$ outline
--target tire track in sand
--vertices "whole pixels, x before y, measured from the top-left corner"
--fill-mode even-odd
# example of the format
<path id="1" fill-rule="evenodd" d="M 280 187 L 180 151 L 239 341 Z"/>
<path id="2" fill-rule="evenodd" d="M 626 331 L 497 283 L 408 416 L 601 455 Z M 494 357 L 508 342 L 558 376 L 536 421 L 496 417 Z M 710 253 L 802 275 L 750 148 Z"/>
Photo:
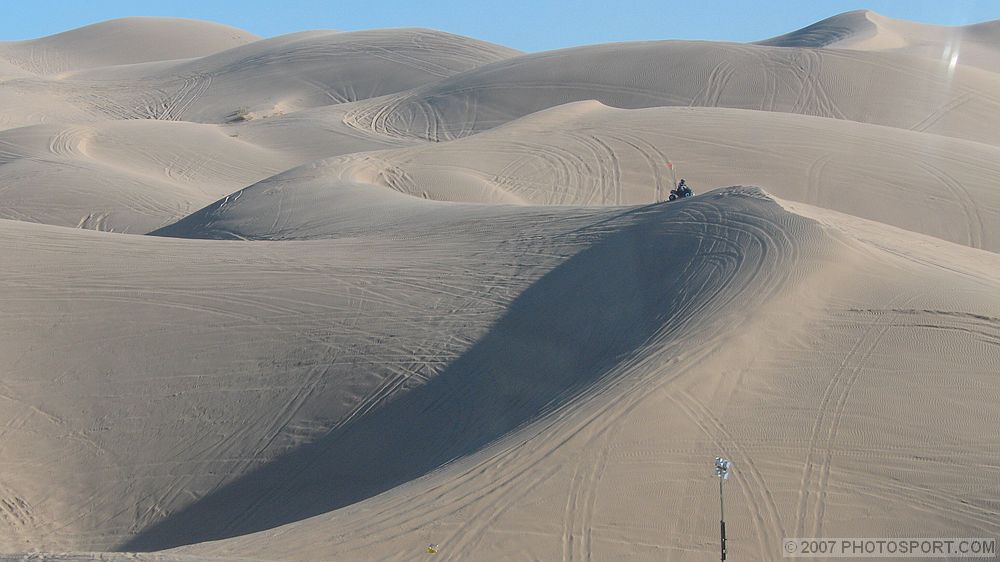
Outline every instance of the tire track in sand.
<path id="1" fill-rule="evenodd" d="M 936 167 L 923 161 L 918 161 L 918 166 L 927 173 L 934 177 L 938 182 L 946 187 L 954 196 L 954 200 L 961 208 L 966 217 L 968 230 L 968 245 L 974 248 L 981 249 L 985 230 L 982 218 L 979 213 L 977 203 L 970 195 L 967 189 L 951 175 Z"/>
<path id="2" fill-rule="evenodd" d="M 877 315 L 866 325 L 861 335 L 854 343 L 834 373 L 823 393 L 810 435 L 808 448 L 799 489 L 799 500 L 796 513 L 796 536 L 819 536 L 805 534 L 805 516 L 808 505 L 814 470 L 819 470 L 820 474 L 816 492 L 817 498 L 814 510 L 814 516 L 820 516 L 823 511 L 820 505 L 825 499 L 825 489 L 828 483 L 832 452 L 832 444 L 851 389 L 864 362 L 870 355 L 880 340 L 891 326 L 891 322 L 884 322 Z M 820 436 L 825 422 L 831 413 L 833 407 L 832 418 L 826 434 L 826 455 L 820 466 L 816 467 Z M 900 303 L 902 296 L 895 296 L 886 304 L 886 308 L 891 308 Z M 856 367 L 846 375 L 849 365 L 855 357 L 860 357 Z M 901 301 L 905 303 L 915 299 L 915 295 Z M 820 526 L 814 517 L 814 531 Z M 867 341 L 868 345 L 862 352 Z"/>

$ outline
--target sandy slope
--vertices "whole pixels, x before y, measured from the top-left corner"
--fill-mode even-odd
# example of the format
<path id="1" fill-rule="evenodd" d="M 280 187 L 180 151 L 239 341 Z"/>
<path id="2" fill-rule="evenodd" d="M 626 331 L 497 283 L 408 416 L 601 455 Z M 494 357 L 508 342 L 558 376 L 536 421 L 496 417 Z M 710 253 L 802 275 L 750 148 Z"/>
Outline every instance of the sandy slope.
<path id="1" fill-rule="evenodd" d="M 37 125 L 0 132 L 0 217 L 56 225 L 142 234 L 171 223 L 231 193 L 288 168 L 323 157 L 410 144 L 365 134 L 342 123 L 343 110 L 325 108 L 279 120 L 248 121 L 223 127 L 182 122 L 149 120 L 103 121 L 72 125 Z"/>
<path id="2" fill-rule="evenodd" d="M 66 126 L 40 125 L 0 132 L 0 217 L 59 225 L 123 232 L 144 233 L 184 216 L 240 187 L 275 173 L 297 161 L 291 157 L 244 142 L 214 126 L 172 122 L 144 121 L 112 121 L 93 124 Z"/>
<path id="3" fill-rule="evenodd" d="M 1000 149 L 990 145 L 905 130 L 808 116 L 715 108 L 656 108 L 622 111 L 591 101 L 566 105 L 533 114 L 489 131 L 447 143 L 423 143 L 402 149 L 352 154 L 281 175 L 239 192 L 239 201 L 218 202 L 186 218 L 180 226 L 166 230 L 175 236 L 216 237 L 230 233 L 246 238 L 300 237 L 307 234 L 294 231 L 294 222 L 310 222 L 310 237 L 323 235 L 315 227 L 324 217 L 333 225 L 342 220 L 329 210 L 339 205 L 336 192 L 325 188 L 330 181 L 354 181 L 435 200 L 543 205 L 604 205 L 650 203 L 666 197 L 673 179 L 664 162 L 673 161 L 677 173 L 697 188 L 733 184 L 742 180 L 769 188 L 775 195 L 840 211 L 990 251 L 1000 250 Z M 328 179 L 290 185 L 280 199 L 263 195 L 297 177 L 322 178 Z M 281 234 L 258 219 L 283 213 Z M 302 202 L 290 205 L 290 196 Z"/>
<path id="4" fill-rule="evenodd" d="M 518 53 L 511 49 L 445 33 L 416 29 L 382 30 L 347 33 L 327 31 L 304 32 L 250 42 L 245 37 L 224 50 L 218 45 L 220 33 L 233 40 L 229 28 L 206 23 L 154 18 L 132 18 L 103 23 L 32 42 L 11 43 L 0 49 L 0 58 L 30 47 L 73 52 L 76 72 L 65 72 L 57 78 L 36 76 L 11 65 L 11 76 L 0 85 L 0 107 L 0 217 L 120 232 L 144 233 L 176 220 L 228 194 L 278 172 L 319 158 L 414 143 L 367 133 L 345 124 L 341 103 L 397 92 Z M 177 120 L 229 123 L 226 128 L 162 123 Z M 160 40 L 167 36 L 187 46 L 166 54 Z M 91 54 L 111 51 L 108 45 L 132 54 L 130 59 L 110 53 L 104 59 Z M 276 118 L 310 107 L 316 107 L 275 123 Z M 141 48 L 131 43 L 149 34 Z M 0 66 L 0 78 L 6 78 L 6 67 Z"/>
<path id="5" fill-rule="evenodd" d="M 782 536 L 898 536 L 908 530 L 931 529 L 950 535 L 993 536 L 997 531 L 996 445 L 983 427 L 995 423 L 1000 312 L 996 299 L 998 258 L 875 224 L 797 205 L 792 207 L 827 223 L 826 241 L 804 249 L 800 244 L 811 237 L 788 226 L 802 219 L 778 219 L 785 227 L 765 232 L 794 231 L 793 244 L 768 255 L 793 272 L 775 299 L 723 315 L 737 323 L 735 332 L 714 333 L 703 309 L 680 330 L 668 332 L 621 365 L 618 378 L 479 453 L 426 477 L 357 505 L 269 532 L 182 549 L 183 553 L 272 556 L 282 558 L 414 560 L 425 543 L 439 543 L 444 559 L 705 559 L 716 549 L 715 483 L 706 465 L 715 450 L 735 457 L 740 477 L 729 484 L 730 548 L 746 559 L 775 560 Z"/>
<path id="6" fill-rule="evenodd" d="M 4 442 L 8 460 L 44 473 L 43 482 L 17 469 L 4 485 L 26 507 L 18 514 L 18 538 L 65 546 L 110 547 L 200 498 L 195 511 L 163 525 L 194 525 L 207 535 L 265 528 L 265 523 L 290 521 L 366 497 L 476 448 L 533 417 L 564 393 L 601 377 L 617 356 L 650 336 L 673 307 L 695 305 L 666 291 L 646 295 L 645 284 L 660 283 L 663 268 L 680 270 L 697 255 L 698 242 L 670 236 L 712 236 L 716 227 L 702 223 L 672 226 L 661 215 L 676 215 L 680 208 L 565 210 L 488 207 L 467 210 L 449 204 L 421 203 L 399 195 L 395 196 L 438 211 L 397 216 L 393 225 L 339 241 L 256 244 L 221 242 L 209 253 L 201 241 L 122 237 L 5 221 L 4 255 L 30 269 L 7 270 L 3 354 L 19 354 L 4 382 L 11 428 L 29 423 L 31 431 L 9 433 Z M 322 496 L 309 489 L 316 477 L 307 469 L 316 446 L 301 447 L 339 426 L 356 446 L 364 434 L 427 429 L 413 417 L 435 402 L 431 426 L 459 415 L 470 418 L 447 432 L 433 429 L 420 436 L 435 443 L 420 454 L 343 464 L 339 471 L 386 472 L 365 482 L 347 476 Z M 534 282 L 581 251 L 586 255 L 545 283 L 555 283 L 532 299 L 593 299 L 595 304 L 621 292 L 621 299 L 601 305 L 607 323 L 576 334 L 574 316 L 551 316 L 511 302 Z M 525 337 L 520 331 L 543 320 L 570 342 L 581 337 L 593 342 L 593 364 L 565 363 L 549 342 L 529 338 L 502 380 L 488 376 L 496 354 Z M 196 515 L 217 496 L 204 497 L 225 482 L 272 482 L 250 487 L 265 493 L 300 470 L 303 478 L 287 481 L 301 502 L 280 500 L 292 511 L 276 511 L 271 499 L 239 493 L 248 502 L 269 506 L 256 516 L 223 506 L 223 514 Z M 518 311 L 498 338 L 498 348 L 466 365 L 455 365 L 512 305 Z M 376 408 L 386 400 L 432 382 L 436 390 L 396 415 Z M 611 266 L 608 260 L 624 262 L 606 272 L 604 282 L 574 288 L 581 274 L 585 280 Z M 157 528 L 138 540 L 154 546 L 175 541 Z M 382 429 L 372 429 L 369 410 L 398 419 Z M 473 415 L 489 405 L 506 405 L 501 417 Z M 776 206 L 743 197 L 730 200 L 776 212 Z M 362 448 L 363 455 L 397 454 L 396 448 Z M 73 291 L 67 294 L 59 271 L 72 272 Z M 699 275 L 715 276 L 717 265 L 708 257 L 704 270 Z M 31 350 L 28 344 L 44 334 L 49 345 Z M 624 321 L 634 329 L 607 340 L 604 335 L 620 331 Z M 652 228 L 663 241 L 645 240 L 644 230 Z M 67 384 L 76 390 L 69 396 L 52 391 Z M 66 245 L 78 243 L 88 251 L 67 253 Z M 340 446 L 326 460 L 346 459 Z M 675 254 L 660 251 L 668 243 L 680 246 Z M 741 245 L 739 230 L 725 234 Z M 634 314 L 650 315 L 638 324 Z M 68 428 L 75 437 L 64 444 Z"/>
<path id="7" fill-rule="evenodd" d="M 680 204 L 608 210 L 466 206 L 414 201 L 390 223 L 338 241 L 226 243 L 206 254 L 202 241 L 133 238 L 9 222 L 4 254 L 32 268 L 6 272 L 3 352 L 20 356 L 4 384 L 10 407 L 7 437 L 7 494 L 17 499 L 18 539 L 52 546 L 149 548 L 264 529 L 386 493 L 274 533 L 195 548 L 191 552 L 235 557 L 409 559 L 428 542 L 442 543 L 454 559 L 654 557 L 712 551 L 715 513 L 704 459 L 721 449 L 743 467 L 733 488 L 732 543 L 750 558 L 769 559 L 785 533 L 900 533 L 894 522 L 959 535 L 996 533 L 994 477 L 974 470 L 997 454 L 979 430 L 992 409 L 1000 332 L 995 256 L 806 208 L 832 226 L 825 230 L 746 189 L 732 189 Z M 454 461 L 425 479 L 394 488 L 450 460 Z M 115 530 L 150 526 L 131 541 Z M 50 346 L 30 350 L 42 329 Z M 44 489 L 20 465 L 45 475 Z M 73 527 L 52 533 L 53 522 L 70 520 Z M 72 381 L 73 396 L 52 391 Z M 59 272 L 73 271 L 71 292 Z"/>
<path id="8" fill-rule="evenodd" d="M 514 50 L 473 39 L 430 30 L 412 29 L 394 29 L 353 32 L 311 31 L 263 39 L 205 56 L 182 58 L 180 53 L 166 61 L 149 57 L 150 62 L 123 65 L 113 61 L 97 68 L 82 62 L 78 70 L 54 77 L 29 75 L 4 82 L 4 99 L 9 97 L 10 105 L 0 108 L 0 125 L 11 127 L 55 121 L 73 121 L 101 119 L 161 119 L 219 123 L 277 116 L 297 110 L 395 93 L 519 53 Z M 134 27 L 135 21 L 127 20 L 119 25 Z M 163 26 L 162 35 L 171 33 L 170 26 Z M 145 33 L 144 26 L 138 26 L 135 35 Z M 128 49 L 127 40 L 116 43 Z"/>
<path id="9" fill-rule="evenodd" d="M 315 31 L 296 33 L 263 40 L 212 55 L 168 65 L 139 65 L 126 68 L 99 69 L 74 74 L 69 78 L 83 86 L 90 82 L 102 82 L 108 90 L 107 94 L 124 106 L 151 113 L 153 117 L 205 122 L 223 122 L 243 118 L 257 118 L 292 112 L 299 109 L 366 99 L 407 90 L 480 65 L 516 55 L 518 51 L 456 35 L 421 29 L 391 29 L 353 32 Z M 171 94 L 165 100 L 149 99 L 150 90 L 161 90 Z M 140 91 L 135 89 L 135 80 L 147 83 Z"/>
<path id="10" fill-rule="evenodd" d="M 948 65 L 968 65 L 995 72 L 1000 71 L 1000 45 L 997 40 L 1000 30 L 1000 20 L 965 26 L 938 26 L 889 18 L 868 10 L 859 10 L 835 16 L 790 33 L 760 42 L 757 44 L 789 47 L 826 48 L 901 52 L 939 60 Z"/>
<path id="11" fill-rule="evenodd" d="M 0 560 L 415 560 L 434 542 L 445 560 L 702 560 L 716 555 L 718 526 L 711 458 L 724 453 L 737 463 L 726 497 L 732 559 L 775 560 L 785 536 L 996 536 L 1000 531 L 999 451 L 990 429 L 1000 421 L 1000 258 L 999 75 L 989 66 L 997 36 L 995 23 L 944 31 L 857 11 L 760 45 L 666 42 L 602 45 L 527 55 L 472 39 L 426 30 L 316 31 L 258 40 L 217 24 L 156 19 L 118 20 L 30 42 L 0 44 L 0 511 L 0 552 L 65 552 L 0 556 Z M 668 181 L 667 159 L 700 191 L 691 201 L 650 204 Z M 939 53 L 958 33 L 963 45 L 955 62 Z"/>
<path id="12" fill-rule="evenodd" d="M 131 17 L 107 21 L 39 39 L 24 41 L 0 42 L 0 57 L 33 73 L 49 75 L 87 68 L 204 56 L 258 40 L 257 36 L 234 27 L 203 21 L 158 17 Z"/>
<path id="13" fill-rule="evenodd" d="M 708 42 L 666 41 L 599 45 L 524 55 L 474 69 L 402 94 L 385 102 L 380 100 L 357 113 L 353 120 L 360 127 L 391 135 L 414 135 L 435 140 L 444 140 L 476 133 L 531 113 L 565 103 L 593 99 L 614 107 L 692 106 L 725 107 L 806 114 L 911 129 L 996 144 L 996 132 L 1000 117 L 1000 75 L 963 65 L 952 68 L 938 60 L 897 53 L 794 48 Z"/>
<path id="14" fill-rule="evenodd" d="M 8 433 L 3 444 L 11 475 L 3 484 L 13 501 L 18 539 L 64 547 L 107 548 L 124 543 L 130 533 L 158 523 L 135 538 L 135 547 L 168 546 L 183 535 L 194 540 L 262 529 L 361 500 L 475 450 L 601 380 L 658 333 L 676 331 L 688 323 L 720 322 L 723 315 L 707 313 L 738 297 L 765 300 L 792 271 L 790 244 L 807 243 L 796 234 L 775 241 L 759 229 L 787 216 L 775 204 L 751 196 L 711 197 L 695 205 L 626 209 L 471 208 L 420 202 L 399 195 L 413 210 L 398 212 L 391 224 L 338 241 L 257 244 L 217 242 L 220 247 L 205 253 L 204 242 L 110 236 L 6 221 L 4 256 L 26 268 L 5 271 L 3 354 L 17 358 L 4 380 L 10 428 L 32 428 Z M 738 216 L 754 225 L 735 228 L 702 217 L 705 213 Z M 581 332 L 579 314 L 603 319 Z M 773 280 L 757 295 L 756 276 Z M 693 292 L 672 290 L 689 277 Z M 765 261 L 755 267 L 735 267 L 743 260 Z M 60 271 L 73 273 L 70 293 Z M 566 354 L 579 346 L 592 350 L 587 355 Z M 75 391 L 67 396 L 53 390 L 68 385 Z M 46 347 L 29 346 L 44 334 Z M 88 251 L 71 251 L 67 245 L 82 244 Z"/>

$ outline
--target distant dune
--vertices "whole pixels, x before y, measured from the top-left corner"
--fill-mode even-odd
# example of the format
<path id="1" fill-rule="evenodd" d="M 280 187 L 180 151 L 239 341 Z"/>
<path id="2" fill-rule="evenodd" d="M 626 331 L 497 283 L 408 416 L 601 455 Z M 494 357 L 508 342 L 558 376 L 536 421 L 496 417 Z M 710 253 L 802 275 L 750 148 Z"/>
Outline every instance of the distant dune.
<path id="1" fill-rule="evenodd" d="M 931 25 L 889 18 L 868 10 L 860 10 L 835 16 L 785 35 L 762 41 L 756 44 L 787 47 L 847 49 L 869 51 L 887 51 L 912 54 L 939 60 L 945 65 L 961 62 L 965 66 L 972 66 L 995 72 L 1000 72 L 1000 21 L 954 27 Z"/>
<path id="2" fill-rule="evenodd" d="M 161 17 L 128 17 L 99 23 L 39 39 L 24 41 L 0 42 L 0 56 L 33 73 L 49 75 L 71 70 L 118 65 L 200 57 L 260 40 L 258 36 L 236 28 L 211 22 Z"/>
<path id="3" fill-rule="evenodd" d="M 605 44 L 531 54 L 435 30 L 306 31 L 267 39 L 215 23 L 165 18 L 118 19 L 35 40 L 0 43 L 0 444 L 0 551 L 4 560 L 497 560 L 703 560 L 718 556 L 718 488 L 710 463 L 719 454 L 736 462 L 725 492 L 730 559 L 769 561 L 782 557 L 782 537 L 920 536 L 995 537 L 1000 533 L 999 453 L 991 429 L 1000 415 L 1000 22 L 946 28 L 856 10 L 756 44 L 668 41 Z M 694 198 L 663 202 L 681 177 L 695 189 Z"/>
<path id="4" fill-rule="evenodd" d="M 1000 106 L 1000 75 L 961 65 L 952 72 L 938 60 L 898 53 L 784 48 L 737 44 L 669 41 L 599 45 L 520 56 L 465 72 L 365 108 L 354 119 L 358 125 L 382 134 L 415 135 L 439 141 L 473 134 L 540 110 L 570 102 L 594 99 L 610 106 L 629 109 L 662 106 L 725 107 L 795 113 L 855 121 L 935 133 L 995 144 Z"/>
<path id="5" fill-rule="evenodd" d="M 518 54 L 515 50 L 437 31 L 414 29 L 395 29 L 343 33 L 319 31 L 298 33 L 262 40 L 209 56 L 168 65 L 141 65 L 124 68 L 94 69 L 71 76 L 86 83 L 97 81 L 104 83 L 110 97 L 136 107 L 148 100 L 149 91 L 134 89 L 134 80 L 143 81 L 174 94 L 157 105 L 145 103 L 146 117 L 217 123 L 279 115 L 299 109 L 367 99 L 410 89 L 483 64 Z M 94 100 L 99 109 L 102 101 Z"/>

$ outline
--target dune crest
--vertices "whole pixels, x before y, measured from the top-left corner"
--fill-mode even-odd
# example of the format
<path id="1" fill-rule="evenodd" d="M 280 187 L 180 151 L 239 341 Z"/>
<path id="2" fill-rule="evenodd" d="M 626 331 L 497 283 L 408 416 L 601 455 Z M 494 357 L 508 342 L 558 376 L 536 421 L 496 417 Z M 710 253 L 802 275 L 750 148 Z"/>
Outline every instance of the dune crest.
<path id="1" fill-rule="evenodd" d="M 46 75 L 97 67 L 200 57 L 259 40 L 258 36 L 233 27 L 204 21 L 161 17 L 127 17 L 98 23 L 42 38 L 25 41 L 0 42 L 0 56 L 33 73 Z"/>
<path id="2" fill-rule="evenodd" d="M 793 32 L 756 43 L 762 45 L 787 47 L 828 48 L 905 53 L 941 61 L 946 66 L 953 66 L 959 59 L 963 64 L 994 72 L 1000 72 L 1000 20 L 962 26 L 940 26 L 890 18 L 869 10 L 860 10 L 835 16 Z"/>

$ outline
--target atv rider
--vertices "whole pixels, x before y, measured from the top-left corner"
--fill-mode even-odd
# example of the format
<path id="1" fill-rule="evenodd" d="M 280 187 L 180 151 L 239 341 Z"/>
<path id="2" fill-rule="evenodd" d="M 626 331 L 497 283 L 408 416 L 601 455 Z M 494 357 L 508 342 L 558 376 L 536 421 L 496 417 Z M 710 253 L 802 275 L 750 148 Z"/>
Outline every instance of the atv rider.
<path id="1" fill-rule="evenodd" d="M 694 194 L 690 187 L 686 185 L 685 179 L 681 179 L 674 190 L 671 190 L 669 198 L 670 201 L 673 201 L 677 199 L 694 196 Z"/>

